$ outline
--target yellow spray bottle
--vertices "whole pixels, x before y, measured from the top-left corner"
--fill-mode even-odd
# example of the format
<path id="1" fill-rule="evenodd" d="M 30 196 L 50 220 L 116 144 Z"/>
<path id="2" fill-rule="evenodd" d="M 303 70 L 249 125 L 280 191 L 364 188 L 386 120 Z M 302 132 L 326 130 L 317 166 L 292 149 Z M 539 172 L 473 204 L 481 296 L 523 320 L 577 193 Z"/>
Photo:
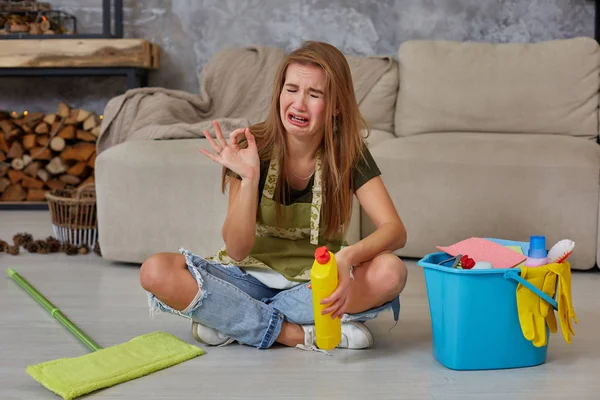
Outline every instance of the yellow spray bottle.
<path id="1" fill-rule="evenodd" d="M 322 300 L 332 294 L 338 286 L 337 264 L 334 256 L 325 245 L 316 249 L 315 254 L 315 259 L 311 271 L 311 277 L 312 295 L 315 325 L 316 344 L 319 349 L 330 350 L 336 347 L 341 342 L 341 321 L 339 317 L 332 319 L 330 314 L 322 315 L 322 310 L 329 306 L 326 304 L 319 304 Z"/>

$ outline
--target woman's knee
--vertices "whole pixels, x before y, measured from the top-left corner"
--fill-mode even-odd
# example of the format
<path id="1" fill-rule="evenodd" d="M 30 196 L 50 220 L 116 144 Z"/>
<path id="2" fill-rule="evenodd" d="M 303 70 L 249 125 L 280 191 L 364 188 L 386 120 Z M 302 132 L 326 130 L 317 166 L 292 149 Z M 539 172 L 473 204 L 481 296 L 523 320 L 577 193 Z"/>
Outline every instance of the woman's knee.
<path id="1" fill-rule="evenodd" d="M 379 260 L 380 265 L 377 267 L 378 271 L 379 284 L 382 292 L 386 293 L 386 297 L 390 300 L 398 296 L 405 287 L 407 279 L 407 269 L 403 261 L 395 255 L 390 253 L 385 255 L 385 257 L 381 256 L 382 260 Z"/>
<path id="2" fill-rule="evenodd" d="M 174 263 L 176 262 L 175 255 L 183 256 L 178 254 L 164 253 L 158 253 L 151 256 L 142 263 L 140 270 L 140 285 L 146 290 L 152 293 L 156 292 L 165 281 L 170 269 L 174 268 Z M 183 261 L 185 264 L 185 259 Z"/>

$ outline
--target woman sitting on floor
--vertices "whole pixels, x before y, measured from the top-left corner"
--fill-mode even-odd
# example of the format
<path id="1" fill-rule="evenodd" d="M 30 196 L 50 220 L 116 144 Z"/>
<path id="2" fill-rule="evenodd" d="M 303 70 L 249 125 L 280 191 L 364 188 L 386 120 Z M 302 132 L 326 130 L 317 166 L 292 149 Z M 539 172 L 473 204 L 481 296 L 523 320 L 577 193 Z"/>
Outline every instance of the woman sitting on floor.
<path id="1" fill-rule="evenodd" d="M 362 119 L 355 96 L 350 68 L 343 54 L 335 47 L 325 43 L 308 42 L 284 59 L 276 76 L 270 112 L 265 122 L 231 132 L 228 143 L 215 121 L 216 140 L 204 133 L 215 153 L 201 149 L 203 155 L 224 166 L 223 191 L 229 185 L 229 204 L 222 230 L 225 245 L 215 256 L 204 258 L 183 249 L 178 253 L 159 253 L 148 258 L 142 265 L 140 275 L 141 285 L 148 293 L 152 308 L 181 315 L 192 319 L 192 333 L 197 340 L 212 345 L 222 345 L 235 341 L 262 349 L 270 348 L 275 342 L 288 346 L 316 347 L 312 298 L 309 278 L 316 248 L 324 245 L 336 255 L 339 279 L 338 288 L 324 302 L 329 305 L 324 311 L 342 319 L 342 341 L 338 347 L 355 349 L 371 347 L 374 338 L 363 322 L 376 317 L 382 311 L 392 307 L 397 322 L 399 309 L 399 295 L 406 283 L 407 271 L 402 261 L 392 253 L 406 244 L 406 230 L 380 177 L 380 172 L 361 135 Z M 377 228 L 373 233 L 354 244 L 348 246 L 344 239 L 349 223 L 354 195 Z"/>

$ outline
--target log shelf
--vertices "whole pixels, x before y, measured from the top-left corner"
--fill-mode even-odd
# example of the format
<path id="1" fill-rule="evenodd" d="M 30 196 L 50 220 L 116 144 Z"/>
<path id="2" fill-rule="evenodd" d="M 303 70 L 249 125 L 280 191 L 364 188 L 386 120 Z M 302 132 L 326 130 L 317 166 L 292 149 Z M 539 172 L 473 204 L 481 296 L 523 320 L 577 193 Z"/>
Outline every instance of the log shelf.
<path id="1" fill-rule="evenodd" d="M 0 40 L 0 76 L 22 77 L 31 76 L 120 76 L 126 78 L 127 89 L 147 86 L 147 80 L 149 71 L 157 69 L 159 64 L 160 47 L 142 39 L 126 39 L 112 38 L 110 39 L 24 39 Z"/>

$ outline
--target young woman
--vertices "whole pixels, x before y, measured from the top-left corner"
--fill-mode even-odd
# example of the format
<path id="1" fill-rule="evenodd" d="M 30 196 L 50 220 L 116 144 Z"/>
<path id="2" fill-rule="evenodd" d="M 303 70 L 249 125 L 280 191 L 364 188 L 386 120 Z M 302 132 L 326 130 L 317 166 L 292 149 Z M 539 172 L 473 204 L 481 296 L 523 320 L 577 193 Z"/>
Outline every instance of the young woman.
<path id="1" fill-rule="evenodd" d="M 192 319 L 192 335 L 199 341 L 212 345 L 223 345 L 235 341 L 261 349 L 270 348 L 275 342 L 285 345 L 315 349 L 314 316 L 309 278 L 316 248 L 324 245 L 335 254 L 338 267 L 339 284 L 333 294 L 322 303 L 328 305 L 324 312 L 343 319 L 341 348 L 367 348 L 373 344 L 373 336 L 362 322 L 374 318 L 383 310 L 393 308 L 398 320 L 399 297 L 407 278 L 406 266 L 393 252 L 406 244 L 406 230 L 380 177 L 380 172 L 361 136 L 362 119 L 355 97 L 350 69 L 344 56 L 338 49 L 326 43 L 308 42 L 284 59 L 275 78 L 274 91 L 269 114 L 265 121 L 231 133 L 227 142 L 218 124 L 214 123 L 216 140 L 204 132 L 214 152 L 199 150 L 207 157 L 223 166 L 223 192 L 229 186 L 228 210 L 222 229 L 224 246 L 215 256 L 204 258 L 183 249 L 178 253 L 162 253 L 151 256 L 142 265 L 140 275 L 141 286 L 148 292 L 151 309 L 174 313 Z M 377 227 L 374 233 L 349 246 L 344 240 L 351 213 L 353 195 Z"/>

